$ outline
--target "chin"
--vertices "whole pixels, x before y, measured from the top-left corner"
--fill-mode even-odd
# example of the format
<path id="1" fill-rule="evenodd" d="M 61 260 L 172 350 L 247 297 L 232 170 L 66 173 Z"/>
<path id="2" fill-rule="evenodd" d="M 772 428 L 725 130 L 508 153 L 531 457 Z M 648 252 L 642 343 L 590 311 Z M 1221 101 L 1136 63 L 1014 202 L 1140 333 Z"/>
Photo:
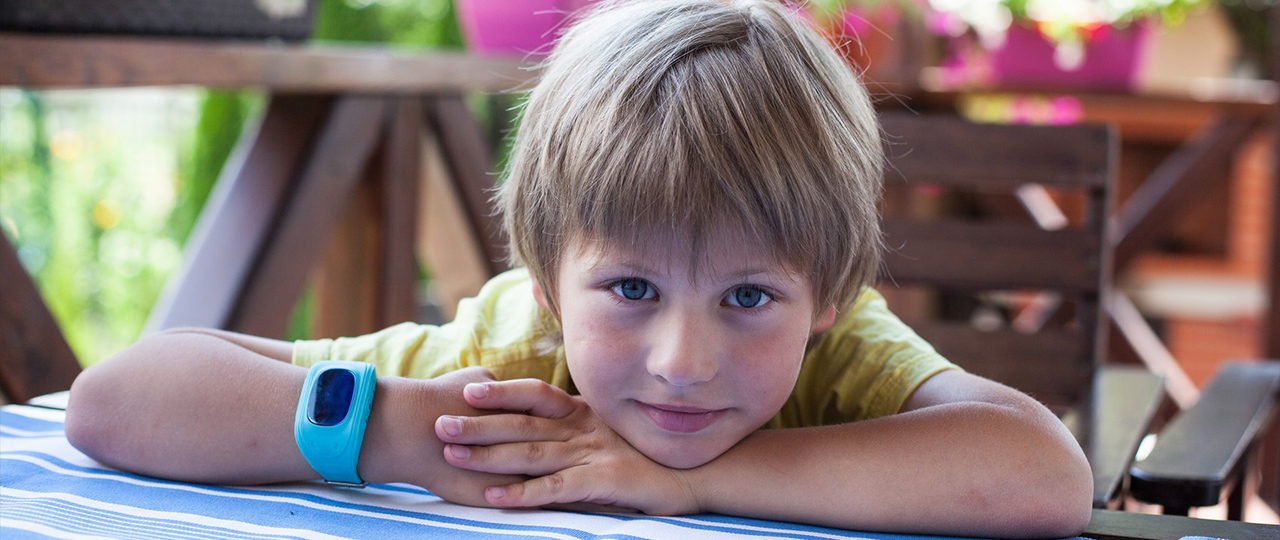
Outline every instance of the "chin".
<path id="1" fill-rule="evenodd" d="M 677 442 L 664 442 L 650 441 L 650 443 L 641 445 L 633 444 L 644 455 L 658 464 L 675 469 L 690 469 L 698 467 L 710 462 L 723 453 L 728 448 L 720 449 L 711 449 L 695 448 L 691 445 L 681 444 Z"/>

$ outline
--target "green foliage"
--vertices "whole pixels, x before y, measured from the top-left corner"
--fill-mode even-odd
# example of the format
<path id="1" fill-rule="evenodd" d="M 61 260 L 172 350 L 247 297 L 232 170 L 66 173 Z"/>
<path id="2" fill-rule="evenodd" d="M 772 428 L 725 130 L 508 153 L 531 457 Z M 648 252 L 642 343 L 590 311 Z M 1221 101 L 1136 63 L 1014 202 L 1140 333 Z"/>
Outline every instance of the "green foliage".
<path id="1" fill-rule="evenodd" d="M 224 165 L 234 148 L 249 118 L 260 109 L 264 101 L 261 95 L 251 92 L 207 91 L 203 96 L 196 125 L 195 141 L 191 149 L 191 158 L 187 163 L 185 180 L 180 187 L 177 200 L 170 216 L 169 227 L 177 238 L 184 244 Z"/>
<path id="2" fill-rule="evenodd" d="M 179 164 L 190 145 L 190 122 L 183 120 L 193 108 L 196 97 L 189 91 L 165 93 L 153 90 L 36 93 L 27 91 L 0 90 L 0 214 L 25 266 L 31 274 L 77 356 L 87 365 L 110 355 L 135 340 L 164 279 L 180 263 L 179 241 L 166 227 L 180 181 Z"/>
<path id="3" fill-rule="evenodd" d="M 322 0 L 312 36 L 312 40 L 386 43 L 456 49 L 462 47 L 462 39 L 455 20 L 453 1 L 446 0 Z"/>

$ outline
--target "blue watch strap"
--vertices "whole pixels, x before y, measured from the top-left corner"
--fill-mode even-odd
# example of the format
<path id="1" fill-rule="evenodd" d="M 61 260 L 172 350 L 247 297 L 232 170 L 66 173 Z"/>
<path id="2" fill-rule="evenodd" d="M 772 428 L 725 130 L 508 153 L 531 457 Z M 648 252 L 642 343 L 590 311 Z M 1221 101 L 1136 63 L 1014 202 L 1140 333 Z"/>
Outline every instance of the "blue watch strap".
<path id="1" fill-rule="evenodd" d="M 330 360 L 317 363 L 310 368 L 300 396 L 295 418 L 294 435 L 300 451 L 311 466 L 327 483 L 353 487 L 363 487 L 365 483 L 357 473 L 357 466 L 376 384 L 375 368 L 369 363 Z"/>

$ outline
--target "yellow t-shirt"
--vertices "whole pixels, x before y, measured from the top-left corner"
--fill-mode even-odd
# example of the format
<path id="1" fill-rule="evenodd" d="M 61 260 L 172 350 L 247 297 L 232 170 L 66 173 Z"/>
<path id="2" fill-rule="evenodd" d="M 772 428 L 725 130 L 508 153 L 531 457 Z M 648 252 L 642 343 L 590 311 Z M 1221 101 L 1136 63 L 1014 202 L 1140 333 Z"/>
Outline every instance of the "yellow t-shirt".
<path id="1" fill-rule="evenodd" d="M 575 393 L 558 339 L 558 321 L 536 304 L 528 271 L 519 268 L 490 279 L 476 297 L 460 301 L 454 321 L 440 326 L 403 323 L 366 336 L 295 342 L 292 363 L 306 367 L 323 360 L 338 359 L 374 363 L 377 374 L 429 379 L 467 366 L 485 366 L 500 380 L 535 378 Z M 772 428 L 818 426 L 868 419 L 895 414 L 918 385 L 938 371 L 956 368 L 889 311 L 881 294 L 868 288 L 849 311 L 841 315 L 831 329 L 809 342 L 796 386 L 781 410 L 767 425 Z"/>

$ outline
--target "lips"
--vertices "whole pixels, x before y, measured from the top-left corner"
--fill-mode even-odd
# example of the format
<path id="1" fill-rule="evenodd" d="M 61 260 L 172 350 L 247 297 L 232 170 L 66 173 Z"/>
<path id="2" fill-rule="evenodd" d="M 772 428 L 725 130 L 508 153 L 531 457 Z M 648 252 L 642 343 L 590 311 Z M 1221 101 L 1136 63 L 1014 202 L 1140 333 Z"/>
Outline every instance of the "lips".
<path id="1" fill-rule="evenodd" d="M 670 432 L 681 433 L 693 433 L 703 430 L 712 424 L 725 413 L 726 409 L 706 409 L 691 407 L 668 405 L 653 405 L 642 402 L 637 402 L 642 412 L 659 428 Z"/>

